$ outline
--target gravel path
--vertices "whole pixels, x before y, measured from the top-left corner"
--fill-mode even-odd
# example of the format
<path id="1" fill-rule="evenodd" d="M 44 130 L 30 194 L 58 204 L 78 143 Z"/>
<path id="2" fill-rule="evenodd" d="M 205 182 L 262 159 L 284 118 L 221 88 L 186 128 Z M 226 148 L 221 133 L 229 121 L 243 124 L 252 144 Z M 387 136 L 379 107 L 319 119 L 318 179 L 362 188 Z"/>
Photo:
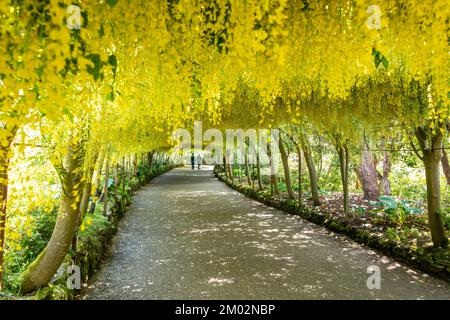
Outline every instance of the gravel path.
<path id="1" fill-rule="evenodd" d="M 84 289 L 79 299 L 450 299 L 450 286 L 444 282 L 404 266 L 348 239 L 296 217 L 258 203 L 245 197 L 229 188 L 214 177 L 211 170 L 193 171 L 187 168 L 179 168 L 156 178 L 138 193 L 127 215 L 120 223 L 118 233 L 113 241 L 110 252 L 88 287 Z M 381 289 L 369 290 L 367 286 L 367 267 L 375 264 L 381 268 Z"/>

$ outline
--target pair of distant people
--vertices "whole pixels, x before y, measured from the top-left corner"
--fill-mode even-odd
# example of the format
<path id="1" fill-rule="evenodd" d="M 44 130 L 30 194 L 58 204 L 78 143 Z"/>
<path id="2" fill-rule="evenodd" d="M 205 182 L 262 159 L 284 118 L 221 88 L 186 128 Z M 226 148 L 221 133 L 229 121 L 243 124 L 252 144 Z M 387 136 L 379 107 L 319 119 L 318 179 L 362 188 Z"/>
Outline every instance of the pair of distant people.
<path id="1" fill-rule="evenodd" d="M 196 158 L 194 154 L 195 153 L 191 153 L 191 160 L 192 170 L 195 170 L 195 160 L 197 160 L 197 165 L 199 171 L 201 168 L 202 161 L 202 157 L 201 157 L 200 153 L 199 153 Z"/>

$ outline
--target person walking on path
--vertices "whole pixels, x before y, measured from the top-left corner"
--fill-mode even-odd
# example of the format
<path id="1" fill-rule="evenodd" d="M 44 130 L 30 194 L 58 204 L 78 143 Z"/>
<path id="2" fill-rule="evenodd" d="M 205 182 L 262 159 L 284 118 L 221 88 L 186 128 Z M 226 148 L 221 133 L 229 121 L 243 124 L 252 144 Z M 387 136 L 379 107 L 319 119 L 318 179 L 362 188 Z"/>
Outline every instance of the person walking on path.
<path id="1" fill-rule="evenodd" d="M 199 170 L 201 169 L 202 159 L 200 152 L 197 157 L 197 161 L 198 169 Z"/>
<path id="2" fill-rule="evenodd" d="M 191 154 L 191 160 L 192 170 L 196 169 L 195 168 L 195 157 L 193 151 Z"/>

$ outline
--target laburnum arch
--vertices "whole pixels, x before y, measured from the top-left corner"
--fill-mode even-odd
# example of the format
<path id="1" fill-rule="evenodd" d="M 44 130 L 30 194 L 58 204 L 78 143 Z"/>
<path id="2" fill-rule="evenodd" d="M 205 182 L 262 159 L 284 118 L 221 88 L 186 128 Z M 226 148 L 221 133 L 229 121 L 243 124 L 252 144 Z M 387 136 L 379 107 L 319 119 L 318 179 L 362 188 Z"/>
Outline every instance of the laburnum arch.
<path id="1" fill-rule="evenodd" d="M 302 127 L 312 127 L 331 138 L 340 156 L 345 194 L 347 146 L 361 138 L 361 133 L 377 135 L 400 134 L 387 129 L 380 132 L 380 122 L 386 129 L 393 123 L 401 128 L 401 134 L 416 141 L 425 166 L 428 196 L 428 216 L 434 246 L 446 246 L 448 241 L 440 214 L 439 189 L 439 164 L 443 138 L 449 133 L 449 90 L 448 26 L 449 6 L 445 0 L 380 1 L 379 29 L 368 26 L 371 13 L 367 11 L 374 1 L 236 0 L 185 0 L 151 1 L 111 0 L 102 1 L 30 0 L 7 0 L 0 3 L 0 198 L 1 202 L 0 245 L 4 248 L 4 231 L 7 208 L 8 164 L 12 154 L 16 135 L 26 127 L 38 130 L 45 139 L 49 156 L 61 178 L 62 204 L 54 233 L 46 248 L 22 276 L 22 291 L 28 292 L 47 283 L 63 261 L 86 208 L 85 200 L 91 192 L 93 173 L 99 162 L 118 163 L 123 157 L 173 148 L 172 131 L 178 128 L 191 128 L 195 119 L 222 130 L 232 127 L 287 127 L 291 136 L 302 137 Z M 80 18 L 79 27 L 69 29 L 68 18 Z M 80 16 L 73 17 L 67 8 L 76 5 Z M 348 201 L 343 205 L 348 211 Z"/>

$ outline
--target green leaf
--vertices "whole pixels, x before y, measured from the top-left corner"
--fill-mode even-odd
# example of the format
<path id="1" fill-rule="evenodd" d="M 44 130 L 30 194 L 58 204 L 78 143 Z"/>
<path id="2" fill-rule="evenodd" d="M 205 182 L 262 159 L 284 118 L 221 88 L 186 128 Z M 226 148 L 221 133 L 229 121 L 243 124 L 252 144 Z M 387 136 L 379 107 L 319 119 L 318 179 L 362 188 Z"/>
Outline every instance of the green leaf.
<path id="1" fill-rule="evenodd" d="M 102 62 L 99 54 L 90 54 L 87 58 L 93 63 L 93 67 L 89 66 L 87 66 L 87 72 L 93 75 L 95 81 L 99 79 L 101 75 L 100 73 L 102 65 Z"/>
<path id="2" fill-rule="evenodd" d="M 105 35 L 103 23 L 102 23 L 99 30 L 98 29 L 98 33 L 101 38 Z"/>
<path id="3" fill-rule="evenodd" d="M 410 207 L 410 201 L 405 200 L 401 200 L 403 201 L 400 201 L 402 209 L 408 214 L 410 215 L 413 214 L 422 214 L 422 210 L 418 208 L 412 207 Z"/>
<path id="4" fill-rule="evenodd" d="M 114 70 L 117 66 L 117 59 L 115 55 L 110 55 L 108 58 L 108 64 L 110 64 L 113 68 Z"/>
<path id="5" fill-rule="evenodd" d="M 106 99 L 109 101 L 113 102 L 115 99 L 114 93 L 112 90 L 111 92 L 107 94 Z"/>
<path id="6" fill-rule="evenodd" d="M 112 69 L 114 76 L 115 77 L 117 69 L 117 59 L 115 55 L 110 55 L 108 58 L 108 65 L 109 63 L 112 67 Z"/>
<path id="7" fill-rule="evenodd" d="M 411 208 L 410 209 L 410 213 L 413 214 L 422 214 L 423 212 L 423 210 L 419 208 L 413 208 L 415 207 Z"/>
<path id="8" fill-rule="evenodd" d="M 106 1 L 111 8 L 115 6 L 117 4 L 117 0 L 108 0 Z"/>
<path id="9" fill-rule="evenodd" d="M 383 56 L 381 61 L 385 69 L 387 69 L 389 64 L 388 60 Z"/>
<path id="10" fill-rule="evenodd" d="M 381 63 L 383 65 L 386 70 L 390 62 L 381 54 L 381 52 L 373 48 L 372 50 L 372 54 L 370 55 L 374 56 L 374 63 L 376 68 L 378 68 Z"/>
<path id="11" fill-rule="evenodd" d="M 115 55 L 110 55 L 108 58 L 108 63 L 112 66 L 116 67 L 117 65 L 117 59 Z"/>
<path id="12" fill-rule="evenodd" d="M 67 115 L 71 122 L 75 121 L 74 120 L 74 116 L 73 115 L 67 107 L 64 107 L 63 110 L 62 110 L 65 115 Z"/>
<path id="13" fill-rule="evenodd" d="M 374 60 L 375 67 L 378 68 L 382 60 L 381 58 L 380 60 L 380 55 L 378 54 L 379 55 L 375 55 Z"/>
<path id="14" fill-rule="evenodd" d="M 397 204 L 395 198 L 388 196 L 381 196 L 377 199 L 382 202 L 384 206 L 388 207 L 388 209 L 397 209 Z"/>

